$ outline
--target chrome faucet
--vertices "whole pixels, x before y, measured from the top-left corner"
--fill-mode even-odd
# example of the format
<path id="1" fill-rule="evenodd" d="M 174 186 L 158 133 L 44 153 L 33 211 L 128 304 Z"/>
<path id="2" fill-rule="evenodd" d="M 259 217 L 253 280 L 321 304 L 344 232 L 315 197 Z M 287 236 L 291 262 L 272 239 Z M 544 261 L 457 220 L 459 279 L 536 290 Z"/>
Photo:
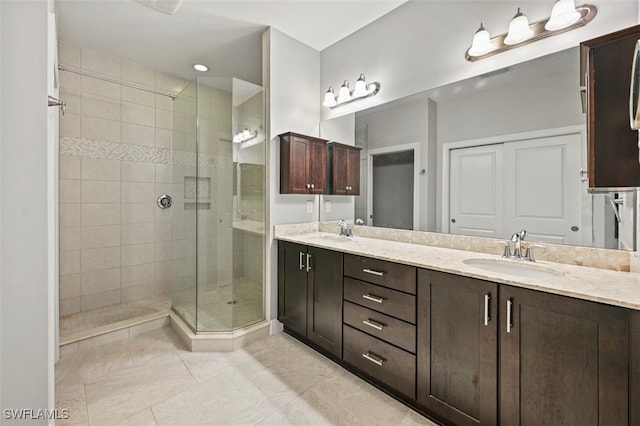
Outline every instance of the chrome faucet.
<path id="1" fill-rule="evenodd" d="M 512 259 L 521 260 L 530 260 L 534 261 L 532 255 L 531 257 L 527 256 L 523 257 L 522 250 L 522 244 L 527 234 L 527 230 L 521 230 L 519 233 L 517 232 L 512 235 L 510 241 L 504 241 L 505 247 L 503 257 Z M 513 251 L 511 251 L 510 243 L 514 243 L 514 247 Z M 531 256 L 531 252 L 529 248 L 527 248 L 527 254 Z"/>
<path id="2" fill-rule="evenodd" d="M 339 225 L 340 227 L 340 236 L 352 237 L 353 235 L 352 230 L 354 225 L 350 225 L 346 223 L 343 219 L 342 219 L 337 222 L 338 227 Z"/>

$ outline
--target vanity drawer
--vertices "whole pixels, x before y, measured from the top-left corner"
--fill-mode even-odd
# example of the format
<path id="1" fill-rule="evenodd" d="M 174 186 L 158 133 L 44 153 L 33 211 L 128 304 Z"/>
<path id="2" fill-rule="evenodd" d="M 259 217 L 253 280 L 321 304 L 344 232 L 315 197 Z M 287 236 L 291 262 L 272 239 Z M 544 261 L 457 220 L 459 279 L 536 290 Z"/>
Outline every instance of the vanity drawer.
<path id="1" fill-rule="evenodd" d="M 411 398 L 415 400 L 416 368 L 416 356 L 357 330 L 345 324 L 343 330 L 344 343 L 343 348 L 343 359 L 360 371 Z"/>
<path id="2" fill-rule="evenodd" d="M 412 294 L 416 294 L 416 268 L 414 267 L 371 258 L 349 254 L 345 254 L 344 259 L 344 275 L 350 277 L 380 285 Z"/>
<path id="3" fill-rule="evenodd" d="M 400 292 L 384 287 L 345 277 L 344 280 L 344 299 L 357 304 L 400 319 L 415 324 L 416 322 L 416 297 L 410 294 Z"/>
<path id="4" fill-rule="evenodd" d="M 416 326 L 367 308 L 345 301 L 344 304 L 344 323 L 404 349 L 415 354 L 416 344 Z"/>

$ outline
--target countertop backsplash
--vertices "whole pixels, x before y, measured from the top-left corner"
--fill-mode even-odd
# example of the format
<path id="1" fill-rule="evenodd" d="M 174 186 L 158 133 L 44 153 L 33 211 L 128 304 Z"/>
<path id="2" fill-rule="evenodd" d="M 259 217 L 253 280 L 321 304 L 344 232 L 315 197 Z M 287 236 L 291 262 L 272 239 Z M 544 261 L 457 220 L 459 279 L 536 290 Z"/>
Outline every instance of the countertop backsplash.
<path id="1" fill-rule="evenodd" d="M 354 236 L 407 243 L 498 255 L 503 252 L 503 239 L 498 239 L 418 231 L 362 226 L 355 226 L 352 231 Z M 640 272 L 640 254 L 626 251 L 544 243 L 545 248 L 535 248 L 534 255 L 537 260 L 625 272 Z M 316 232 L 339 233 L 339 228 L 333 220 L 328 222 L 313 222 L 288 225 L 275 225 L 275 237 Z M 522 245 L 529 243 L 525 241 Z"/>

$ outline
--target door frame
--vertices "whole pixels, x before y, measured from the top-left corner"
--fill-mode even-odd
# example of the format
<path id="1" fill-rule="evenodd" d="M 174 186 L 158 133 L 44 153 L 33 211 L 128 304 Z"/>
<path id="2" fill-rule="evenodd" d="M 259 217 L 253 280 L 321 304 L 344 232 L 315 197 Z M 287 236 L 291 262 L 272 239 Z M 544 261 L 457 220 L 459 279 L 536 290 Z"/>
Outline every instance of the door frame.
<path id="1" fill-rule="evenodd" d="M 540 130 L 525 132 L 452 142 L 443 143 L 442 148 L 441 201 L 441 232 L 446 233 L 450 232 L 449 220 L 450 208 L 450 162 L 451 150 L 455 149 L 512 142 L 516 142 L 524 140 L 558 136 L 575 135 L 580 135 L 582 146 L 581 163 L 584 170 L 587 170 L 586 133 L 586 127 L 581 125 L 573 125 L 564 127 L 544 129 Z M 583 241 L 592 241 L 592 198 L 587 190 L 586 182 L 583 180 L 582 203 L 582 227 Z"/>
<path id="2" fill-rule="evenodd" d="M 373 226 L 373 222 L 371 218 L 373 211 L 373 157 L 377 155 L 408 151 L 413 151 L 414 157 L 414 161 L 413 165 L 414 169 L 413 211 L 413 218 L 412 229 L 416 230 L 419 223 L 419 207 L 420 181 L 419 177 L 420 147 L 420 142 L 403 144 L 368 150 L 367 155 L 367 203 L 366 226 Z"/>

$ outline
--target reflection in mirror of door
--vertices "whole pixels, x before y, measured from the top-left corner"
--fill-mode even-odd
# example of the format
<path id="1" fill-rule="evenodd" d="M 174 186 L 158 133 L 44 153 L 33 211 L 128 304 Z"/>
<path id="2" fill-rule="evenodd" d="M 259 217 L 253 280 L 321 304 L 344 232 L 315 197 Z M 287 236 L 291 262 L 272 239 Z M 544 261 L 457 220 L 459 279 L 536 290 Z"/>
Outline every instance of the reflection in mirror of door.
<path id="1" fill-rule="evenodd" d="M 363 148 L 362 157 L 367 159 L 369 151 L 419 142 L 420 151 L 417 170 L 426 169 L 427 173 L 419 178 L 414 189 L 417 205 L 395 203 L 394 212 L 410 213 L 415 207 L 414 230 L 479 234 L 465 231 L 465 223 L 452 224 L 448 212 L 453 195 L 449 183 L 451 162 L 444 152 L 445 146 L 470 148 L 469 141 L 484 141 L 476 146 L 486 145 L 486 141 L 499 139 L 507 147 L 510 135 L 522 142 L 522 135 L 538 135 L 524 151 L 513 153 L 498 172 L 510 194 L 502 193 L 503 204 L 496 213 L 504 216 L 501 230 L 489 235 L 504 239 L 524 226 L 529 231 L 530 239 L 615 249 L 635 247 L 635 233 L 636 201 L 626 200 L 625 224 L 620 224 L 604 194 L 587 194 L 586 182 L 581 180 L 580 169 L 586 169 L 586 117 L 582 107 L 580 91 L 580 50 L 576 47 L 509 67 L 500 73 L 492 73 L 436 88 L 354 114 L 355 122 L 352 128 L 356 145 Z M 377 212 L 373 218 L 375 223 L 364 213 L 367 205 L 372 205 L 366 194 L 377 192 L 375 180 L 363 161 L 361 196 L 355 198 L 354 218 L 366 216 L 369 224 L 377 224 Z M 464 181 L 472 182 L 475 187 L 461 189 L 467 206 L 474 200 L 488 195 L 492 189 L 479 184 L 484 179 L 488 179 L 487 170 L 481 167 L 476 173 L 464 177 Z M 563 148 L 542 148 L 557 130 L 566 135 L 566 129 L 572 129 L 574 141 Z M 397 224 L 385 219 L 385 226 L 405 228 L 404 219 Z"/>

